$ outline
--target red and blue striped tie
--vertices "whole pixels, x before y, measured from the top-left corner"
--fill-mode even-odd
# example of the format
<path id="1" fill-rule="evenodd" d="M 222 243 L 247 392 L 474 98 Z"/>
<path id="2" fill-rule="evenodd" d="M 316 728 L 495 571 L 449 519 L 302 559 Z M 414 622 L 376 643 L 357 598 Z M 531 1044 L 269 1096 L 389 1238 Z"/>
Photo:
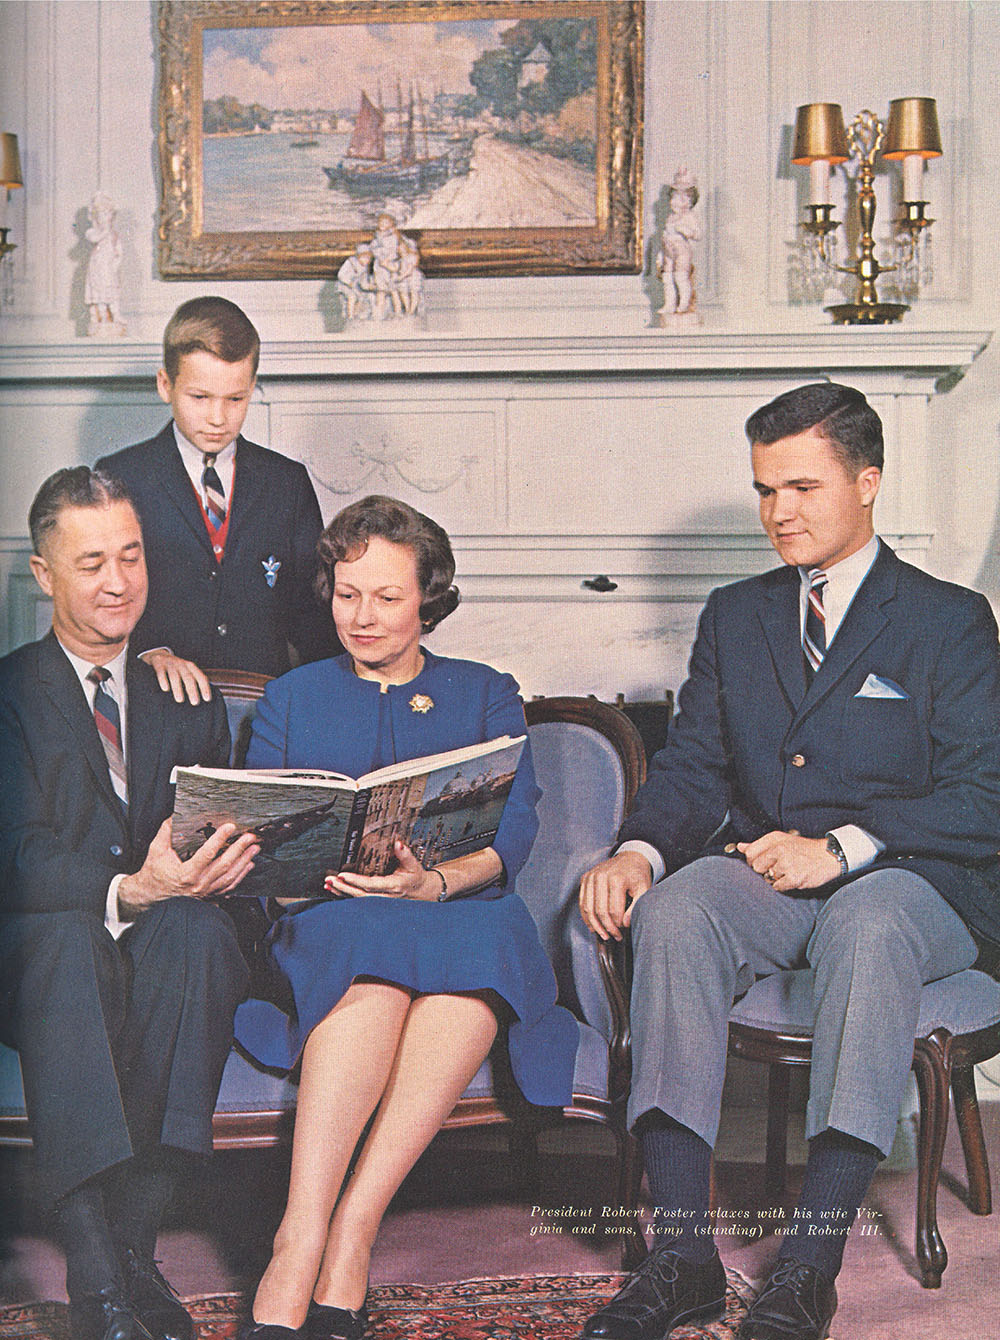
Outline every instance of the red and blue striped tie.
<path id="1" fill-rule="evenodd" d="M 126 769 L 123 751 L 119 708 L 117 703 L 104 685 L 113 677 L 106 667 L 95 667 L 87 674 L 87 679 L 96 685 L 93 707 L 95 721 L 107 761 L 113 787 L 123 806 L 127 807 L 128 802 Z"/>
<path id="2" fill-rule="evenodd" d="M 803 649 L 810 676 L 815 674 L 824 660 L 827 648 L 826 631 L 826 620 L 823 601 L 824 590 L 828 582 L 827 574 L 821 568 L 813 568 L 808 571 L 809 587 L 807 606 L 803 637 Z"/>

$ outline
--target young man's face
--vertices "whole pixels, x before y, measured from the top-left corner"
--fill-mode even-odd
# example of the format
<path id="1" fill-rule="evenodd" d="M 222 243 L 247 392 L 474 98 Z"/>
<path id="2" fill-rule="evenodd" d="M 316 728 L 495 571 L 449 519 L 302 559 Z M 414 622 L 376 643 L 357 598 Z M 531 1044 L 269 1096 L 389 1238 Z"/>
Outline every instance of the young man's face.
<path id="1" fill-rule="evenodd" d="M 206 351 L 196 350 L 181 356 L 176 377 L 171 381 L 165 369 L 161 368 L 157 375 L 157 388 L 161 399 L 171 407 L 177 427 L 184 437 L 205 454 L 218 454 L 238 436 L 244 422 L 255 383 L 252 355 L 236 363 L 227 362 Z"/>
<path id="2" fill-rule="evenodd" d="M 43 542 L 41 554 L 30 557 L 31 570 L 45 594 L 53 600 L 53 629 L 67 650 L 96 665 L 105 664 L 121 650 L 146 606 L 147 578 L 140 522 L 130 502 L 116 501 L 105 505 L 64 507 Z"/>
<path id="3" fill-rule="evenodd" d="M 752 449 L 754 487 L 759 495 L 761 520 L 770 542 L 786 564 L 825 568 L 846 558 L 863 547 L 873 536 L 872 508 L 882 475 L 876 466 L 864 467 L 855 478 L 829 443 L 815 427 L 767 445 L 756 443 Z"/>

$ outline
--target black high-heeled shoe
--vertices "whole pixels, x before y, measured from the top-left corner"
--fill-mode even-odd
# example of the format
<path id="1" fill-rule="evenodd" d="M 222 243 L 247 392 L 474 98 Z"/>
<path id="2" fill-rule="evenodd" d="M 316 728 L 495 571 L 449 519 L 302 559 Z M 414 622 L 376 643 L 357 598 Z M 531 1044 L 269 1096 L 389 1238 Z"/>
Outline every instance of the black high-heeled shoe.
<path id="1" fill-rule="evenodd" d="M 275 1324 L 263 1323 L 258 1323 L 251 1317 L 240 1324 L 237 1333 L 236 1340 L 304 1340 L 304 1329 L 294 1329 Z"/>
<path id="2" fill-rule="evenodd" d="M 311 1300 L 304 1329 L 306 1340 L 363 1340 L 369 1324 L 369 1316 L 366 1299 L 360 1309 L 355 1310 L 323 1305 Z M 262 1337 L 261 1340 L 283 1340 L 283 1337 Z"/>

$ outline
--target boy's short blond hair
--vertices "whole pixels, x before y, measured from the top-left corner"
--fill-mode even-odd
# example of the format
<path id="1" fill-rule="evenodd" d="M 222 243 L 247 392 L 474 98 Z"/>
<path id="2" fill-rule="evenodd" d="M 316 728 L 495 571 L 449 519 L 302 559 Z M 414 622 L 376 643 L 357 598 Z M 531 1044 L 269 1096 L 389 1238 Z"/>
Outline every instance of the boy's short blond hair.
<path id="1" fill-rule="evenodd" d="M 218 296 L 205 296 L 188 300 L 176 309 L 165 328 L 163 340 L 163 366 L 171 383 L 177 378 L 181 358 L 186 354 L 201 350 L 207 352 L 228 363 L 236 363 L 252 356 L 252 370 L 255 377 L 259 360 L 260 342 L 258 332 L 244 312 L 233 302 Z"/>

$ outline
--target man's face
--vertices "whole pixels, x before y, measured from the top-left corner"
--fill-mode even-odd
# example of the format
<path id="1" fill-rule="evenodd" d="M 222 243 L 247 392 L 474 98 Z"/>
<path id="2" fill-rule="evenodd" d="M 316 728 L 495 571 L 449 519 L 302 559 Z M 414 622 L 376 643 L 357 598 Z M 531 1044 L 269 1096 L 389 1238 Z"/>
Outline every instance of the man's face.
<path id="1" fill-rule="evenodd" d="M 866 467 L 854 478 L 826 439 L 815 427 L 767 445 L 756 443 L 752 449 L 754 487 L 759 494 L 761 521 L 769 539 L 785 564 L 825 568 L 860 550 L 873 536 L 872 507 L 882 474 L 876 466 Z"/>
<path id="2" fill-rule="evenodd" d="M 252 355 L 237 363 L 229 363 L 204 350 L 196 350 L 181 356 L 176 377 L 171 381 L 165 369 L 161 368 L 157 375 L 157 389 L 162 400 L 170 406 L 178 428 L 185 438 L 205 454 L 218 454 L 237 437 L 245 419 L 255 382 Z"/>
<path id="3" fill-rule="evenodd" d="M 117 501 L 104 505 L 62 508 L 54 528 L 44 538 L 41 555 L 33 555 L 29 564 L 41 588 L 53 601 L 53 629 L 67 650 L 96 665 L 104 664 L 121 650 L 146 606 L 147 578 L 140 522 L 130 502 Z"/>

